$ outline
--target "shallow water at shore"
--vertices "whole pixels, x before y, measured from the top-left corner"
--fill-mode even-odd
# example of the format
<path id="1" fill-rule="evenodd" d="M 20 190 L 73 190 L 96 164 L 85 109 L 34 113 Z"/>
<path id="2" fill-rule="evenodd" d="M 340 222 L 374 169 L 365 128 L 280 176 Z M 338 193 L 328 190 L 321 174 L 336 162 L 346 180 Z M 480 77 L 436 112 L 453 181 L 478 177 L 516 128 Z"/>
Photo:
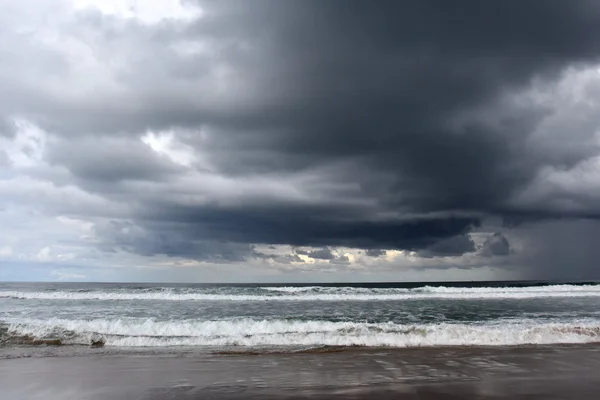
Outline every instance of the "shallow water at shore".
<path id="1" fill-rule="evenodd" d="M 121 349 L 118 353 L 111 349 L 67 348 L 23 348 L 19 358 L 0 360 L 0 385 L 5 400 L 45 399 L 50 400 L 104 400 L 121 399 L 153 400 L 309 398 L 383 399 L 595 399 L 600 397 L 600 346 L 592 345 L 552 346 L 401 349 L 382 349 L 349 348 L 326 352 L 207 354 L 191 349 L 174 353 L 153 349 Z"/>

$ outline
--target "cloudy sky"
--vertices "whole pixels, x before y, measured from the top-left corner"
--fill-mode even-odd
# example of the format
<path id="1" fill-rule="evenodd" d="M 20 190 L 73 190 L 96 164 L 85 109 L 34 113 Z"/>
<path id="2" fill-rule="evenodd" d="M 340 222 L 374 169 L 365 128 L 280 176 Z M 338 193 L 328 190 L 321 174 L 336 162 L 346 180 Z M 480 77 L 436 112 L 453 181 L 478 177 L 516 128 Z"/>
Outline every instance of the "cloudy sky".
<path id="1" fill-rule="evenodd" d="M 600 279 L 600 0 L 545 1 L 415 0 L 388 1 L 316 0 L 206 0 L 0 0 L 0 280 L 187 281 L 385 281 L 512 279 Z"/>

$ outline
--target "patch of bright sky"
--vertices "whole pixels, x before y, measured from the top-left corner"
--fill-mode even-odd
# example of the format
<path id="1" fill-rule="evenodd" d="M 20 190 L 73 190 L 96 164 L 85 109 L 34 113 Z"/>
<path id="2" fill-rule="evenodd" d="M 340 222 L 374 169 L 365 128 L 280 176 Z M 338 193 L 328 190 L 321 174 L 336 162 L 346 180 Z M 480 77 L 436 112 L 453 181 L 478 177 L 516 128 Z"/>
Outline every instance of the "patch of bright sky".
<path id="1" fill-rule="evenodd" d="M 141 137 L 141 141 L 150 147 L 154 151 L 167 157 L 173 162 L 177 164 L 189 167 L 196 161 L 196 156 L 193 148 L 178 141 L 173 131 L 159 132 L 154 132 L 150 131 Z"/>
<path id="2" fill-rule="evenodd" d="M 179 22 L 190 22 L 202 16 L 202 9 L 192 2 L 183 0 L 76 0 L 72 0 L 73 7 L 77 10 L 83 11 L 92 10 L 98 11 L 105 15 L 126 19 L 133 19 L 145 24 L 154 24 L 166 20 L 176 20 Z"/>
<path id="3" fill-rule="evenodd" d="M 3 149 L 8 157 L 10 164 L 14 167 L 29 167 L 41 164 L 47 138 L 47 134 L 41 129 L 27 121 L 22 119 L 16 119 L 12 121 L 15 129 L 15 133 L 14 137 L 4 137 L 0 136 L 0 148 Z"/>

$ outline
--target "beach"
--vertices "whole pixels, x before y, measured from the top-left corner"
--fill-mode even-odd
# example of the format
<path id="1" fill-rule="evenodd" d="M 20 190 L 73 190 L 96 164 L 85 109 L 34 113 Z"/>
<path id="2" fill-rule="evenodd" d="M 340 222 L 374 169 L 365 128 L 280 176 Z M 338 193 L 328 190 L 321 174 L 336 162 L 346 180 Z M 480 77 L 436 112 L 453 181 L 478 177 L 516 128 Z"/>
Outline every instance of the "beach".
<path id="1" fill-rule="evenodd" d="M 600 399 L 600 13 L 600 0 L 378 0 L 0 0 L 0 400 L 327 399 Z"/>
<path id="2" fill-rule="evenodd" d="M 0 291 L 0 400 L 105 400 L 337 398 L 349 399 L 600 399 L 600 286 L 596 283 L 559 284 L 553 283 L 486 282 L 478 283 L 401 284 L 253 285 L 145 284 L 96 284 L 2 283 Z"/>
<path id="3" fill-rule="evenodd" d="M 0 362 L 0 384 L 3 400 L 45 399 L 50 400 L 84 400 L 127 399 L 148 400 L 305 398 L 310 399 L 533 399 L 597 399 L 600 395 L 600 347 L 594 344 L 581 345 L 528 346 L 522 347 L 460 347 L 400 349 L 378 348 L 321 349 L 298 353 L 262 353 L 241 351 L 237 352 L 203 353 L 190 348 L 172 353 L 145 349 L 107 349 L 44 347 L 11 349 Z"/>

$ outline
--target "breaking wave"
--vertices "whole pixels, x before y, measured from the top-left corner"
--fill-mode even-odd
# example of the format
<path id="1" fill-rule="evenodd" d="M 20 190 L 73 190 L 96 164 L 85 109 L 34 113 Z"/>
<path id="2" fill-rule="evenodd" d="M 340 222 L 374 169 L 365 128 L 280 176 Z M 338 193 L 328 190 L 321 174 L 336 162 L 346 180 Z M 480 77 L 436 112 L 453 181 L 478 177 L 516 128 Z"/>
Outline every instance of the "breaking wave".
<path id="1" fill-rule="evenodd" d="M 512 321 L 499 321 L 488 324 L 472 324 L 446 323 L 406 325 L 391 323 L 374 323 L 284 320 L 257 320 L 251 319 L 204 321 L 189 320 L 169 321 L 157 321 L 150 319 L 104 319 L 82 320 L 52 319 L 48 320 L 23 319 L 6 323 L 1 330 L 4 343 L 12 338 L 29 338 L 42 344 L 51 341 L 67 344 L 89 345 L 95 343 L 101 343 L 107 346 L 127 347 L 204 346 L 244 346 L 257 347 L 280 346 L 348 346 L 393 347 L 466 346 L 482 346 L 600 342 L 600 325 L 599 321 L 542 322 L 531 319 Z"/>
<path id="2" fill-rule="evenodd" d="M 169 301 L 375 301 L 425 299 L 515 299 L 589 297 L 600 297 L 600 285 L 554 285 L 552 286 L 520 287 L 478 287 L 474 288 L 456 287 L 434 287 L 428 286 L 410 289 L 402 288 L 371 288 L 314 286 L 308 287 L 270 287 L 252 288 L 230 287 L 217 290 L 208 288 L 183 289 L 165 288 L 157 288 L 152 290 L 142 289 L 73 291 L 66 290 L 50 291 L 0 291 L 0 298 L 7 298 L 41 300 L 142 300 Z"/>

